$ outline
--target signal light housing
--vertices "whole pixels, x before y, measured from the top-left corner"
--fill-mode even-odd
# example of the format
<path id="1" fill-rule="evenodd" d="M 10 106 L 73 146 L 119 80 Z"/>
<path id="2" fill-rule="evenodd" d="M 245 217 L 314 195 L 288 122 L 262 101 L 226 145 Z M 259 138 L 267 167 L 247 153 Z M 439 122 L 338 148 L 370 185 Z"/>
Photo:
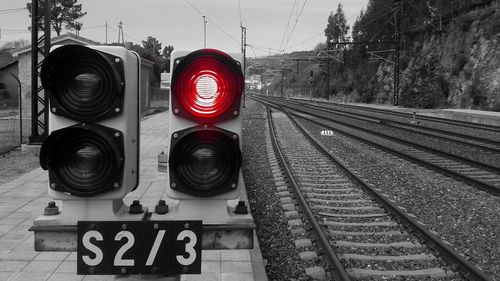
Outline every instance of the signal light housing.
<path id="1" fill-rule="evenodd" d="M 121 199 L 129 192 L 136 188 L 139 182 L 139 167 L 140 85 L 140 56 L 122 47 L 104 46 L 62 45 L 54 47 L 44 61 L 41 70 L 41 80 L 45 90 L 49 97 L 49 136 L 41 147 L 40 158 L 41 167 L 49 171 L 49 196 L 55 199 L 70 200 L 93 198 L 102 200 Z"/>
<path id="2" fill-rule="evenodd" d="M 52 132 L 41 148 L 40 161 L 42 168 L 49 171 L 49 178 L 51 189 L 77 196 L 85 197 L 107 192 L 122 187 L 124 153 L 123 142 L 123 135 L 120 131 L 95 124 L 79 124 Z"/>
<path id="3" fill-rule="evenodd" d="M 174 132 L 171 143 L 169 165 L 170 187 L 174 190 L 195 196 L 204 197 L 209 197 L 228 192 L 237 188 L 239 172 L 242 162 L 242 158 L 239 143 L 238 135 L 225 130 L 210 126 L 205 125 L 188 128 L 182 131 Z"/>
<path id="4" fill-rule="evenodd" d="M 171 56 L 171 109 L 169 113 L 169 162 L 167 175 L 168 187 L 167 192 L 168 196 L 174 199 L 197 199 L 202 198 L 216 200 L 223 200 L 236 199 L 240 195 L 241 179 L 241 141 L 240 143 L 242 117 L 240 113 L 242 104 L 241 100 L 244 90 L 244 79 L 242 66 L 243 56 L 239 53 L 227 53 L 212 49 L 201 49 L 196 51 L 174 50 Z"/>
<path id="5" fill-rule="evenodd" d="M 171 101 L 173 113 L 181 117 L 205 124 L 219 122 L 239 116 L 241 96 L 244 88 L 244 78 L 241 69 L 241 63 L 223 52 L 212 49 L 202 49 L 188 54 L 184 57 L 178 57 L 173 60 L 173 72 L 171 86 Z"/>
<path id="6" fill-rule="evenodd" d="M 54 114 L 81 121 L 90 122 L 120 115 L 123 108 L 125 83 L 123 59 L 117 56 L 79 45 L 68 45 L 55 49 L 43 63 L 41 73 L 42 84 L 45 90 L 50 92 L 50 111 Z"/>
<path id="7" fill-rule="evenodd" d="M 167 196 L 178 203 L 170 208 L 168 213 L 154 213 L 151 218 L 161 220 L 176 220 L 201 219 L 204 226 L 203 247 L 219 249 L 252 247 L 254 223 L 250 213 L 244 208 L 246 197 L 244 183 L 241 171 L 242 162 L 241 143 L 242 126 L 241 101 L 244 92 L 243 57 L 242 53 L 226 53 L 211 49 L 203 49 L 195 51 L 174 50 L 171 55 L 171 104 L 169 112 L 168 163 L 164 170 L 165 156 L 159 155 L 159 169 L 167 171 Z"/>

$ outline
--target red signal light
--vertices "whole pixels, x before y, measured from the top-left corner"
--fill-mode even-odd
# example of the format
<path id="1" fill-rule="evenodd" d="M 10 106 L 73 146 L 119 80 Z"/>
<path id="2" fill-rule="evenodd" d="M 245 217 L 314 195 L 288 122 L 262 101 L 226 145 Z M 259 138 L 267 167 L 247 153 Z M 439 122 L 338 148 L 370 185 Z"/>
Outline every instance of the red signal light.
<path id="1" fill-rule="evenodd" d="M 182 117 L 199 121 L 203 123 L 211 123 L 234 117 L 239 115 L 239 111 L 241 96 L 244 86 L 244 78 L 239 64 L 228 55 L 220 51 L 211 49 L 204 49 L 193 52 L 181 59 L 177 66 L 174 61 L 174 67 L 171 90 L 172 90 L 172 97 L 173 113 Z"/>

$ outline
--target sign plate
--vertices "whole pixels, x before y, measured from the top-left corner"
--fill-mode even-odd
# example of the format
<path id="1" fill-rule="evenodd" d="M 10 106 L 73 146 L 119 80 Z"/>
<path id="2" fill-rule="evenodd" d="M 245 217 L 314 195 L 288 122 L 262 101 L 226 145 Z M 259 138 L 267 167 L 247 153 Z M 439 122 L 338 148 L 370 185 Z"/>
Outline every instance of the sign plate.
<path id="1" fill-rule="evenodd" d="M 181 274 L 201 274 L 202 221 L 79 221 L 77 227 L 77 275 L 106 275 L 159 274 L 169 276 Z"/>

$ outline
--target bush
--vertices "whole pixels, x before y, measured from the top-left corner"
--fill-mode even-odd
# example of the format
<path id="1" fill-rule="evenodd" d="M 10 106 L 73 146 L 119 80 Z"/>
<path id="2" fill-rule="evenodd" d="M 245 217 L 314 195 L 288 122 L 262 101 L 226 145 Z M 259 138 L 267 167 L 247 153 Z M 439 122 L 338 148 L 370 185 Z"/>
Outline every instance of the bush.
<path id="1" fill-rule="evenodd" d="M 443 90 L 440 84 L 435 81 L 424 81 L 421 86 L 413 85 L 407 85 L 401 90 L 400 104 L 405 107 L 411 107 L 429 109 L 441 107 L 445 102 L 446 98 L 445 98 Z"/>

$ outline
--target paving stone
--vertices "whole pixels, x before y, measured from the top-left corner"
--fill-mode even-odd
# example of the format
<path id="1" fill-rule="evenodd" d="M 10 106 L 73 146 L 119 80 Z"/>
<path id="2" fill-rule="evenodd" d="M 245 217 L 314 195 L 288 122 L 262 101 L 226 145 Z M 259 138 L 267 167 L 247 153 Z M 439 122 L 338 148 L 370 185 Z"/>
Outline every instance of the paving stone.
<path id="1" fill-rule="evenodd" d="M 220 261 L 221 259 L 221 251 L 219 250 L 203 250 L 202 253 L 202 260 L 209 261 Z"/>
<path id="2" fill-rule="evenodd" d="M 38 254 L 38 252 L 32 251 L 12 251 L 3 258 L 3 260 L 8 260 L 15 261 L 13 260 L 24 261 L 30 261 L 34 259 Z"/>
<path id="3" fill-rule="evenodd" d="M 27 261 L 6 261 L 0 260 L 0 272 L 7 272 L 14 271 L 18 271 L 25 267 L 28 263 Z"/>
<path id="4" fill-rule="evenodd" d="M 251 260 L 250 251 L 245 249 L 240 249 L 236 250 L 225 250 L 221 251 L 221 261 L 249 261 Z"/>
<path id="5" fill-rule="evenodd" d="M 251 273 L 252 271 L 252 263 L 249 261 L 222 261 L 221 264 L 220 270 L 221 274 L 224 273 L 241 273 L 246 272 Z"/>
<path id="6" fill-rule="evenodd" d="M 0 280 L 11 280 L 11 278 L 15 275 L 16 275 L 17 272 L 16 271 L 12 271 L 10 272 L 0 272 Z"/>
<path id="7" fill-rule="evenodd" d="M 43 273 L 25 272 L 20 272 L 17 274 L 11 279 L 8 281 L 44 281 L 52 274 L 50 273 Z"/>
<path id="8" fill-rule="evenodd" d="M 55 272 L 58 273 L 72 273 L 72 274 L 76 273 L 77 267 L 77 262 L 73 262 L 65 261 L 66 262 L 62 262 L 56 270 Z"/>
<path id="9" fill-rule="evenodd" d="M 204 273 L 197 275 L 181 275 L 180 281 L 220 281 L 221 279 L 221 273 L 217 272 L 206 272 L 208 273 Z M 177 279 L 172 279 L 172 281 L 176 280 Z M 87 281 L 87 279 L 84 279 L 84 281 Z"/>
<path id="10" fill-rule="evenodd" d="M 252 273 L 221 273 L 220 280 L 221 281 L 254 281 L 254 277 Z"/>
<path id="11" fill-rule="evenodd" d="M 23 267 L 23 272 L 29 272 L 46 273 L 55 271 L 58 266 L 59 266 L 61 262 L 57 261 L 31 261 L 24 269 Z"/>
<path id="12" fill-rule="evenodd" d="M 309 261 L 317 259 L 318 257 L 317 253 L 313 251 L 305 251 L 307 252 L 303 252 L 299 253 L 299 258 L 304 261 Z"/>
<path id="13" fill-rule="evenodd" d="M 201 268 L 202 272 L 220 272 L 221 264 L 221 262 L 219 261 L 202 261 L 201 264 Z"/>
<path id="14" fill-rule="evenodd" d="M 10 252 L 10 250 L 0 250 L 0 259 L 1 259 L 5 256 L 7 256 Z"/>
<path id="15" fill-rule="evenodd" d="M 69 273 L 55 273 L 51 275 L 47 281 L 80 281 L 86 276 L 81 275 L 77 275 Z"/>
<path id="16" fill-rule="evenodd" d="M 323 267 L 309 267 L 305 269 L 305 274 L 314 280 L 327 280 L 326 272 L 325 271 Z"/>
<path id="17" fill-rule="evenodd" d="M 66 259 L 69 254 L 69 252 L 40 252 L 38 256 L 36 256 L 35 260 L 40 261 L 62 261 Z"/>

